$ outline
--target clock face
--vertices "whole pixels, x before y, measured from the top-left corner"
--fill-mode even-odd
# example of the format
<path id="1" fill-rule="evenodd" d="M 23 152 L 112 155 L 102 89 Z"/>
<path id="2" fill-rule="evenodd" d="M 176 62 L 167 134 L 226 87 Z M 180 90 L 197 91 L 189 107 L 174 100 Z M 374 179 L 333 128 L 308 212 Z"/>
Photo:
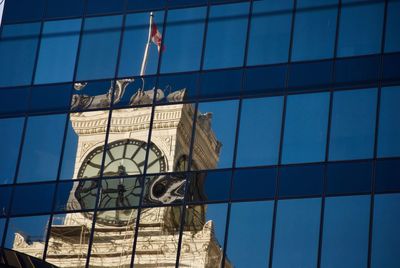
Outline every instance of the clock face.
<path id="1" fill-rule="evenodd" d="M 147 144 L 146 142 L 130 139 L 128 140 L 121 140 L 110 143 L 106 152 L 103 175 L 105 177 L 111 177 L 143 174 L 145 162 Z M 78 178 L 88 178 L 99 177 L 104 148 L 104 145 L 93 150 L 84 160 L 78 173 Z M 147 174 L 164 172 L 166 169 L 166 162 L 162 153 L 153 143 L 150 147 L 147 168 Z"/>
<path id="2" fill-rule="evenodd" d="M 102 179 L 100 187 L 98 186 L 99 180 L 84 180 L 80 181 L 75 192 L 75 196 L 83 209 L 88 209 L 93 208 L 96 201 L 96 194 L 99 190 L 99 202 L 98 206 L 100 210 L 97 213 L 97 221 L 106 224 L 121 225 L 132 221 L 136 216 L 136 211 L 132 209 L 124 210 L 120 208 L 138 206 L 142 187 L 141 177 L 134 177 L 126 178 L 126 176 L 142 174 L 145 162 L 146 150 L 148 146 L 145 142 L 130 139 L 117 141 L 110 143 L 106 152 L 103 176 L 110 179 Z M 84 160 L 78 173 L 78 178 L 88 178 L 99 177 L 104 146 L 94 149 Z M 166 161 L 161 151 L 152 143 L 149 148 L 148 169 L 147 173 L 157 173 L 164 172 L 166 168 Z M 92 218 L 92 213 L 88 212 L 84 214 Z M 104 211 L 100 209 L 115 209 Z"/>

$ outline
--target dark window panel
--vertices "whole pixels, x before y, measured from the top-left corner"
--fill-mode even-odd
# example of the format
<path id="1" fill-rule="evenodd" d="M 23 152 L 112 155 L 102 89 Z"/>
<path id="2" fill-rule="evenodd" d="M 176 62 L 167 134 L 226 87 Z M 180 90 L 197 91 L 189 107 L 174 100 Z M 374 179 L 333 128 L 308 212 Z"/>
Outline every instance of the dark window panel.
<path id="1" fill-rule="evenodd" d="M 77 184 L 77 182 L 69 181 L 65 182 L 59 182 L 57 186 L 55 203 L 54 206 L 53 212 L 60 212 L 72 210 L 73 212 L 74 208 L 72 205 L 72 203 L 70 199 L 71 195 L 71 191 L 73 190 L 74 184 L 74 183 Z"/>
<path id="2" fill-rule="evenodd" d="M 279 93 L 283 93 L 285 87 L 285 83 L 287 70 L 287 65 L 277 65 L 275 66 L 271 66 L 245 69 L 245 82 L 243 92 L 244 95 L 261 94 L 266 94 L 270 93 L 272 94 Z"/>
<path id="3" fill-rule="evenodd" d="M 96 14 L 118 13 L 121 13 L 124 9 L 124 4 L 125 0 L 115 0 L 111 1 L 107 0 L 87 0 L 86 7 L 86 12 L 91 15 Z"/>
<path id="4" fill-rule="evenodd" d="M 332 84 L 332 79 L 333 61 L 323 61 L 321 62 L 311 62 L 307 63 L 291 64 L 289 68 L 289 72 L 288 91 L 305 90 L 327 88 Z"/>
<path id="5" fill-rule="evenodd" d="M 252 15 L 248 51 L 247 65 L 254 65 L 278 63 L 287 62 L 289 50 L 292 19 L 293 0 L 270 0 L 268 1 L 254 1 Z"/>
<path id="6" fill-rule="evenodd" d="M 200 98 L 210 98 L 230 96 L 239 96 L 241 91 L 242 79 L 243 71 L 241 69 L 237 70 L 219 71 L 214 71 L 202 73 L 201 77 L 200 86 Z"/>
<path id="7" fill-rule="evenodd" d="M 280 168 L 279 179 L 279 197 L 304 196 L 308 196 L 321 195 L 323 190 L 324 165 L 310 165 L 308 166 L 286 166 Z"/>
<path id="8" fill-rule="evenodd" d="M 246 99 L 242 100 L 242 105 L 237 151 L 236 166 L 240 167 L 249 166 L 273 165 L 278 163 L 279 151 L 282 123 L 283 101 L 283 97 L 267 97 L 269 98 Z"/>
<path id="9" fill-rule="evenodd" d="M 297 7 L 295 19 L 292 54 L 292 61 L 298 61 L 333 58 L 336 31 L 337 7 L 338 0 L 322 1 L 312 1 L 305 0 L 301 1 L 297 1 Z"/>
<path id="10" fill-rule="evenodd" d="M 167 0 L 167 6 L 170 7 L 181 7 L 186 6 L 199 5 L 203 5 L 207 4 L 207 0 Z"/>
<path id="11" fill-rule="evenodd" d="M 18 118 L 0 119 L 0 147 L 2 148 L 0 151 L 0 184 L 5 184 L 12 183 L 14 179 L 15 175 L 15 169 L 16 169 L 19 152 L 25 117 Z"/>
<path id="12" fill-rule="evenodd" d="M 47 0 L 46 7 L 46 15 L 45 13 L 46 18 L 57 18 L 78 17 L 83 15 L 85 0 Z"/>
<path id="13" fill-rule="evenodd" d="M 17 182 L 27 182 L 36 181 L 55 180 L 57 175 L 66 121 L 66 114 L 59 114 L 57 115 L 49 115 L 28 117 L 28 119 L 21 159 L 18 174 Z"/>
<path id="14" fill-rule="evenodd" d="M 83 80 L 111 78 L 115 76 L 115 70 L 117 62 L 117 58 L 122 24 L 122 16 L 106 16 L 102 17 L 87 18 L 84 23 L 84 30 L 82 38 L 77 73 L 77 80 L 85 81 Z"/>
<path id="15" fill-rule="evenodd" d="M 291 95 L 287 97 L 286 117 L 285 124 L 282 158 L 282 164 L 296 163 L 319 162 L 325 160 L 325 153 L 327 133 L 328 124 L 329 104 L 330 95 L 327 91 L 323 93 Z"/>
<path id="16" fill-rule="evenodd" d="M 369 56 L 371 57 L 366 57 L 343 59 L 337 60 L 335 66 L 335 84 L 338 86 L 344 85 L 346 86 L 355 84 L 376 85 L 378 81 L 379 76 L 380 64 L 380 56 Z"/>
<path id="17" fill-rule="evenodd" d="M 263 169 L 239 169 L 234 172 L 233 185 L 231 197 L 233 200 L 248 199 L 263 199 L 267 198 L 269 199 L 274 198 L 275 194 L 276 180 L 276 168 L 267 168 Z"/>
<path id="18" fill-rule="evenodd" d="M 317 267 L 318 246 L 319 238 L 319 231 L 321 204 L 321 198 L 315 199 L 305 199 L 281 200 L 278 202 L 275 234 L 273 256 L 273 267 L 283 268 L 284 267 Z"/>
<path id="19" fill-rule="evenodd" d="M 327 268 L 340 267 L 342 268 L 367 267 L 368 257 L 368 242 L 370 214 L 370 196 L 364 196 L 334 197 L 326 198 L 325 207 L 321 256 L 321 268 Z"/>
<path id="20" fill-rule="evenodd" d="M 400 230 L 398 227 L 400 224 L 400 217 L 398 211 L 400 204 L 400 194 L 391 194 L 389 195 L 375 195 L 374 210 L 374 215 L 372 245 L 371 267 L 376 268 L 380 267 L 391 268 L 395 268 L 400 266 L 400 260 L 398 257 L 398 249 L 400 246 Z"/>
<path id="21" fill-rule="evenodd" d="M 165 50 L 163 51 L 163 55 L 161 67 L 161 73 L 166 73 L 190 71 L 195 71 L 200 69 L 201 56 L 203 44 L 204 28 L 206 13 L 206 7 L 199 7 L 201 8 L 196 8 L 172 10 L 168 12 L 167 26 L 167 30 L 164 42 Z"/>
<path id="22" fill-rule="evenodd" d="M 381 160 L 377 161 L 376 165 L 375 192 L 381 192 L 400 191 L 400 160 L 394 159 L 392 160 Z"/>
<path id="23" fill-rule="evenodd" d="M 32 21 L 39 20 L 43 17 L 45 6 L 45 0 L 10 0 L 5 2 L 4 12 L 3 17 L 3 23 L 12 23 L 24 21 Z"/>
<path id="24" fill-rule="evenodd" d="M 70 107 L 71 99 L 72 84 L 64 84 L 62 85 L 35 86 L 31 88 L 30 107 L 29 111 L 68 111 Z"/>
<path id="25" fill-rule="evenodd" d="M 332 163 L 328 165 L 327 181 L 326 190 L 327 194 L 346 194 L 363 193 L 367 193 L 371 192 L 372 168 L 372 162 L 356 162 L 354 163 Z"/>
<path id="26" fill-rule="evenodd" d="M 363 159 L 372 158 L 373 154 L 374 146 L 377 99 L 377 89 L 368 89 L 344 91 L 338 91 L 334 92 L 333 106 L 332 110 L 331 129 L 329 149 L 329 160 L 340 160 Z"/>
<path id="27" fill-rule="evenodd" d="M 166 3 L 167 0 L 154 0 L 150 1 L 146 0 L 126 0 L 128 1 L 127 5 L 127 9 L 130 11 L 147 10 L 157 9 L 161 9 L 165 7 Z"/>
<path id="28" fill-rule="evenodd" d="M 227 256 L 232 266 L 240 268 L 251 267 L 268 267 L 270 245 L 270 241 L 272 228 L 273 208 L 274 204 L 271 200 L 266 202 L 255 202 L 233 203 L 231 207 L 229 229 L 228 233 Z M 250 248 L 253 250 L 248 250 Z"/>
<path id="29" fill-rule="evenodd" d="M 388 2 L 387 13 L 386 23 L 385 48 L 385 52 L 396 52 L 400 51 L 400 35 L 398 34 L 400 29 L 400 16 L 397 14 L 400 14 L 400 1 L 398 0 L 389 0 Z"/>
<path id="30" fill-rule="evenodd" d="M 0 89 L 0 113 L 3 114 L 17 114 L 26 112 L 28 110 L 29 98 L 30 88 L 26 87 L 20 87 L 22 88 Z"/>
<path id="31" fill-rule="evenodd" d="M 169 75 L 159 76 L 158 81 L 158 86 L 164 93 L 165 97 L 168 97 L 168 95 L 175 91 L 185 89 L 185 96 L 183 99 L 183 101 L 195 99 L 198 95 L 198 84 L 199 76 L 197 72 L 192 74 Z"/>
<path id="32" fill-rule="evenodd" d="M 76 111 L 88 110 L 101 108 L 103 109 L 109 107 L 111 103 L 110 97 L 113 93 L 113 89 L 115 85 L 114 80 L 101 80 L 99 81 L 94 81 L 79 83 L 74 83 L 74 87 L 73 92 L 71 104 L 71 110 Z M 131 96 L 126 96 L 130 93 L 127 92 L 121 97 L 130 99 Z"/>
<path id="33" fill-rule="evenodd" d="M 396 82 L 400 80 L 400 54 L 390 54 L 388 55 L 384 55 L 383 58 L 383 76 L 382 78 L 384 83 Z"/>
<path id="34" fill-rule="evenodd" d="M 154 97 L 150 94 L 154 94 L 154 88 L 156 87 L 156 83 L 157 77 L 155 76 L 147 76 L 140 78 L 130 78 L 126 79 L 126 87 L 124 93 L 119 100 L 114 99 L 113 107 L 116 108 L 129 107 L 141 105 L 149 105 L 154 102 Z M 134 101 L 134 97 L 140 89 L 144 89 L 148 93 L 150 97 L 145 101 L 139 103 Z M 109 88 L 110 82 L 114 84 L 114 81 L 108 81 L 109 86 L 107 88 L 104 84 L 103 89 Z M 166 97 L 169 95 L 164 91 Z M 161 101 L 166 101 L 164 97 Z M 95 90 L 94 86 L 90 87 Z M 118 79 L 117 82 L 118 84 Z M 119 80 L 122 81 L 124 80 Z"/>
<path id="35" fill-rule="evenodd" d="M 150 13 L 146 12 L 147 13 L 139 13 L 129 14 L 126 16 L 124 33 L 123 34 L 123 38 L 119 63 L 118 77 L 124 77 L 136 75 L 140 75 L 142 63 L 144 56 L 145 48 L 148 37 Z M 158 48 L 152 41 L 149 46 L 147 63 L 144 75 L 151 75 L 157 73 L 159 55 Z M 164 11 L 154 12 L 153 19 L 157 26 L 159 32 L 163 34 Z M 168 53 L 168 47 L 165 47 L 163 52 Z M 144 0 L 149 3 L 155 2 L 153 1 Z M 137 0 L 133 1 L 139 2 Z"/>
<path id="36" fill-rule="evenodd" d="M 38 213 L 50 213 L 52 208 L 53 199 L 53 195 L 55 190 L 55 183 L 44 183 L 40 184 L 35 184 L 19 185 L 15 187 L 12 206 L 11 210 L 11 214 L 14 215 L 35 214 Z"/>
<path id="37" fill-rule="evenodd" d="M 73 80 L 75 66 L 81 25 L 81 19 L 75 19 L 73 20 L 51 21 L 44 23 L 40 48 L 35 76 L 34 84 L 41 84 L 63 82 L 69 82 Z"/>
<path id="38" fill-rule="evenodd" d="M 226 201 L 229 199 L 231 175 L 231 171 L 218 171 L 212 172 L 202 172 L 196 173 L 192 175 L 190 181 L 189 188 L 187 192 L 187 196 L 188 202 L 199 202 Z"/>
<path id="39" fill-rule="evenodd" d="M 212 69 L 243 66 L 243 62 L 248 20 L 249 3 L 240 3 L 236 4 L 232 4 L 211 6 L 210 10 L 207 33 L 206 40 L 206 46 L 204 54 L 204 69 Z"/>
<path id="40" fill-rule="evenodd" d="M 391 157 L 400 156 L 400 124 L 397 123 L 400 122 L 400 106 L 398 105 L 400 102 L 400 87 L 388 87 L 386 88 L 382 88 L 381 92 L 380 105 L 379 121 L 378 140 L 378 151 L 377 153 L 378 157 Z"/>
<path id="41" fill-rule="evenodd" d="M 342 57 L 360 55 L 365 55 L 379 53 L 381 48 L 381 43 L 383 26 L 384 8 L 384 1 L 370 1 L 366 0 L 358 1 L 348 0 L 350 1 L 343 1 L 341 10 L 338 41 L 337 56 Z"/>
<path id="42" fill-rule="evenodd" d="M 10 86 L 29 85 L 31 84 L 38 43 L 38 37 L 40 29 L 40 23 L 32 23 L 29 24 L 3 25 L 0 42 L 0 87 Z"/>
<path id="43" fill-rule="evenodd" d="M 9 210 L 9 208 L 12 190 L 12 186 L 8 186 L 4 187 L 0 187 L 0 218 L 8 216 Z M 0 231 L 1 233 L 1 229 Z"/>

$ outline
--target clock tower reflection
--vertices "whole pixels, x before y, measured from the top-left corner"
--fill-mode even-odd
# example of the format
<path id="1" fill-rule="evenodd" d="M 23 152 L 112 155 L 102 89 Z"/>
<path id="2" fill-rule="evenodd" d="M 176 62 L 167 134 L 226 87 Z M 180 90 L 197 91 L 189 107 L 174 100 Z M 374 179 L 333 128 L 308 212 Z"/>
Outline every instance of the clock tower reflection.
<path id="1" fill-rule="evenodd" d="M 182 236 L 181 265 L 188 267 L 220 267 L 223 257 L 221 242 L 216 237 L 212 220 L 206 221 L 207 205 L 196 205 L 184 206 L 185 192 L 190 193 L 186 198 L 191 201 L 191 194 L 202 195 L 202 184 L 198 183 L 195 189 L 185 190 L 188 175 L 182 172 L 188 170 L 190 150 L 193 158 L 191 169 L 214 169 L 217 165 L 221 145 L 211 128 L 211 116 L 199 113 L 195 131 L 196 138 L 191 151 L 191 137 L 195 114 L 194 105 L 173 103 L 183 101 L 185 89 L 170 93 L 174 98 L 167 97 L 167 105 L 152 107 L 129 108 L 113 110 L 111 118 L 108 111 L 96 111 L 73 113 L 70 117 L 73 129 L 78 138 L 74 172 L 74 185 L 70 193 L 68 203 L 69 211 L 75 212 L 53 217 L 58 220 L 51 225 L 46 261 L 60 267 L 81 267 L 86 265 L 86 256 L 90 253 L 90 267 L 130 267 L 134 250 L 134 266 L 157 267 L 175 267 L 179 237 Z M 76 109 L 90 107 L 88 103 L 94 104 L 96 109 L 107 104 L 108 96 L 85 96 L 86 100 L 74 95 L 73 101 Z M 33 246 L 19 242 L 13 249 L 30 254 L 44 245 Z M 136 94 L 131 98 L 136 101 L 150 92 L 139 90 L 141 94 Z M 116 89 L 115 102 L 125 93 Z M 108 143 L 104 143 L 108 128 Z M 232 267 L 227 260 L 224 267 Z M 184 226 L 180 225 L 184 214 Z M 151 132 L 151 140 L 147 139 Z M 91 248 L 87 245 L 92 241 Z"/>

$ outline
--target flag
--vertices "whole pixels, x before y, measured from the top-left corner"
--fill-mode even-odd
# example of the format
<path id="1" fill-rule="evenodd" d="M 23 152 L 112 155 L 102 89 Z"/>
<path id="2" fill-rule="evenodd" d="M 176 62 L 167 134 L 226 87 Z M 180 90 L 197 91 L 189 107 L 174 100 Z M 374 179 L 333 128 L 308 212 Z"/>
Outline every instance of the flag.
<path id="1" fill-rule="evenodd" d="M 165 50 L 165 48 L 166 47 L 162 46 L 162 36 L 158 29 L 158 28 L 155 22 L 153 20 L 151 27 L 151 40 L 156 46 L 157 44 L 158 52 L 162 51 L 161 52 Z"/>

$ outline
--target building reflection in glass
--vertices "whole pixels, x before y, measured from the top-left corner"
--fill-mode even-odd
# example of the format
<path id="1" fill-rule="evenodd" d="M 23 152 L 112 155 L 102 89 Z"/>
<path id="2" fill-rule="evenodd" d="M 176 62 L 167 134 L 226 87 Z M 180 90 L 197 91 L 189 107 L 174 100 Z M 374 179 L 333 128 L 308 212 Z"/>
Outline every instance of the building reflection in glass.
<path id="1" fill-rule="evenodd" d="M 70 122 L 73 132 L 69 129 L 68 136 L 75 135 L 76 142 L 67 144 L 76 144 L 76 151 L 63 156 L 73 158 L 74 164 L 73 171 L 62 170 L 62 174 L 72 174 L 73 184 L 64 184 L 58 191 L 55 210 L 72 213 L 54 215 L 51 225 L 48 243 L 46 261 L 61 267 L 81 267 L 85 265 L 87 257 L 90 256 L 90 266 L 101 267 L 130 267 L 134 250 L 134 264 L 152 267 L 174 267 L 176 262 L 179 238 L 182 234 L 181 265 L 192 267 L 219 267 L 222 261 L 222 246 L 226 220 L 222 220 L 217 226 L 208 207 L 218 205 L 188 205 L 184 204 L 186 192 L 186 201 L 206 200 L 204 189 L 205 173 L 193 173 L 193 177 L 187 187 L 188 175 L 182 171 L 212 169 L 217 167 L 221 145 L 211 127 L 212 117 L 210 113 L 196 113 L 194 104 L 183 104 L 188 89 L 184 88 L 173 91 L 168 87 L 168 93 L 154 87 L 144 91 L 145 80 L 124 79 L 113 82 L 108 88 L 100 90 L 97 86 L 106 86 L 106 82 L 97 82 L 94 86 L 89 83 L 76 83 L 71 106 Z M 33 255 L 43 255 L 44 241 L 33 243 L 20 241 L 13 244 L 13 249 Z M 68 200 L 60 200 L 60 189 L 69 189 Z M 139 89 L 130 96 L 125 96 L 133 91 L 131 87 L 139 84 Z M 101 110 L 112 106 L 121 107 L 110 112 Z M 154 101 L 166 103 L 155 107 L 150 106 Z M 227 205 L 223 205 L 222 214 L 226 216 Z M 196 137 L 192 149 L 192 132 Z M 196 115 L 196 130 L 192 131 Z M 71 159 L 64 159 L 63 162 L 71 162 Z M 225 267 L 231 267 L 228 260 Z M 23 240 L 23 236 L 18 236 L 18 240 Z M 139 226 L 136 226 L 139 214 Z"/>

